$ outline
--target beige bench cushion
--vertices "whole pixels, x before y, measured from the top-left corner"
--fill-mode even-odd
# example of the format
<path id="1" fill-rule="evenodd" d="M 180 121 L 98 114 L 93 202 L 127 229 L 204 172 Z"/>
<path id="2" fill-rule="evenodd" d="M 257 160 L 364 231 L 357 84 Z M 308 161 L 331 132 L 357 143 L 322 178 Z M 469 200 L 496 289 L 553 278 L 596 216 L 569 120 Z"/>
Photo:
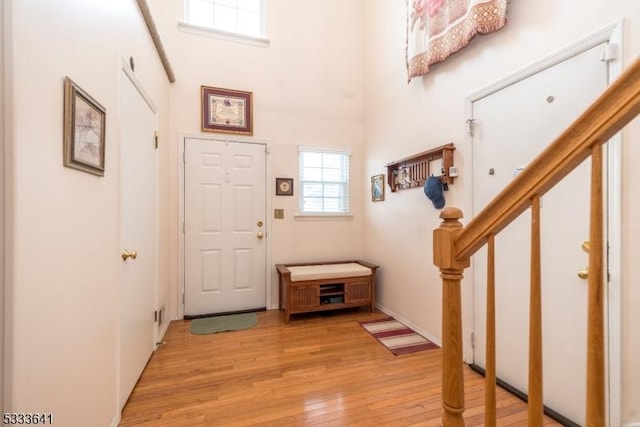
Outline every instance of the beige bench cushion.
<path id="1" fill-rule="evenodd" d="M 292 282 L 297 281 L 317 280 L 354 277 L 369 276 L 372 274 L 371 269 L 360 264 L 356 263 L 344 263 L 340 264 L 328 264 L 301 266 L 293 266 L 287 267 L 291 273 L 290 277 Z"/>

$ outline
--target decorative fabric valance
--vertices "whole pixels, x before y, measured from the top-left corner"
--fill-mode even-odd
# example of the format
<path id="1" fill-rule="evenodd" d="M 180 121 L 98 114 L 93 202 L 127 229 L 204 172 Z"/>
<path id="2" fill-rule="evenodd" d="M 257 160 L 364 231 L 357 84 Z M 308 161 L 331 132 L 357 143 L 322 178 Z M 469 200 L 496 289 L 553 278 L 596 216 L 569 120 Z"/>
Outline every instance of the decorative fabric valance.
<path id="1" fill-rule="evenodd" d="M 429 70 L 430 65 L 444 60 L 449 56 L 466 46 L 476 34 L 487 34 L 498 30 L 505 26 L 509 0 L 407 0 L 407 36 L 406 53 L 408 77 L 409 81 L 414 77 L 426 74 Z"/>

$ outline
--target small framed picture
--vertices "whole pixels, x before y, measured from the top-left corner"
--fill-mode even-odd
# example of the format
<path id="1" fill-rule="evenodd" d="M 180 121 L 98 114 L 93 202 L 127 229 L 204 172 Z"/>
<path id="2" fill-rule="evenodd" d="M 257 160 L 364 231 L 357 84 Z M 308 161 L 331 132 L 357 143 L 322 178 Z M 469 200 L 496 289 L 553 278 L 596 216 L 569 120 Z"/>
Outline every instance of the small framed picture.
<path id="1" fill-rule="evenodd" d="M 385 174 L 378 174 L 380 175 L 375 175 L 371 177 L 371 193 L 373 202 L 381 201 L 385 201 L 385 198 L 384 175 Z"/>
<path id="2" fill-rule="evenodd" d="M 252 93 L 248 92 L 229 89 L 201 86 L 202 131 L 253 135 L 252 104 Z"/>
<path id="3" fill-rule="evenodd" d="M 293 178 L 276 178 L 276 195 L 293 196 Z"/>
<path id="4" fill-rule="evenodd" d="M 105 108 L 69 78 L 65 76 L 64 83 L 64 110 L 63 149 L 64 153 L 63 166 L 76 169 L 95 175 L 104 176 L 105 168 L 105 126 L 106 112 Z"/>

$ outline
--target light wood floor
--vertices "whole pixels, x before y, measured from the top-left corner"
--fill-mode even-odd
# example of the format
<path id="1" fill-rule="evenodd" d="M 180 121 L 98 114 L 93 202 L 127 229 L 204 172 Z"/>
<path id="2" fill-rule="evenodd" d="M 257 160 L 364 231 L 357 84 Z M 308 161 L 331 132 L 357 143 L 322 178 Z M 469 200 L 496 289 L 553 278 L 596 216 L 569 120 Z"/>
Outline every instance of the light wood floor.
<path id="1" fill-rule="evenodd" d="M 330 316 L 319 314 L 295 316 L 289 324 L 284 323 L 282 314 L 278 311 L 258 312 L 259 325 L 248 330 L 199 336 L 189 333 L 189 321 L 173 321 L 164 339 L 166 343 L 151 358 L 123 412 L 120 426 L 385 426 L 440 426 L 441 408 L 441 350 L 437 349 L 405 355 L 394 356 L 358 325 L 358 321 L 379 318 L 385 314 L 362 311 L 334 312 Z M 465 367 L 466 410 L 465 417 L 467 426 L 483 425 L 483 378 Z M 526 404 L 499 388 L 498 393 L 498 424 L 502 426 L 526 425 Z"/>

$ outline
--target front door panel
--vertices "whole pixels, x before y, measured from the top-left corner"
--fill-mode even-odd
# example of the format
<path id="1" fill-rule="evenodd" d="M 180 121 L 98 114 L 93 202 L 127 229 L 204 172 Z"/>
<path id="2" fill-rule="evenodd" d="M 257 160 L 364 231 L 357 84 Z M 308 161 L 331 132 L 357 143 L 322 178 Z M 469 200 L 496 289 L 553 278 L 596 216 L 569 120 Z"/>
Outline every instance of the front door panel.
<path id="1" fill-rule="evenodd" d="M 189 316 L 264 308 L 266 303 L 266 251 L 265 247 L 266 155 L 265 145 L 192 138 L 186 138 L 185 143 L 185 315 Z"/>

